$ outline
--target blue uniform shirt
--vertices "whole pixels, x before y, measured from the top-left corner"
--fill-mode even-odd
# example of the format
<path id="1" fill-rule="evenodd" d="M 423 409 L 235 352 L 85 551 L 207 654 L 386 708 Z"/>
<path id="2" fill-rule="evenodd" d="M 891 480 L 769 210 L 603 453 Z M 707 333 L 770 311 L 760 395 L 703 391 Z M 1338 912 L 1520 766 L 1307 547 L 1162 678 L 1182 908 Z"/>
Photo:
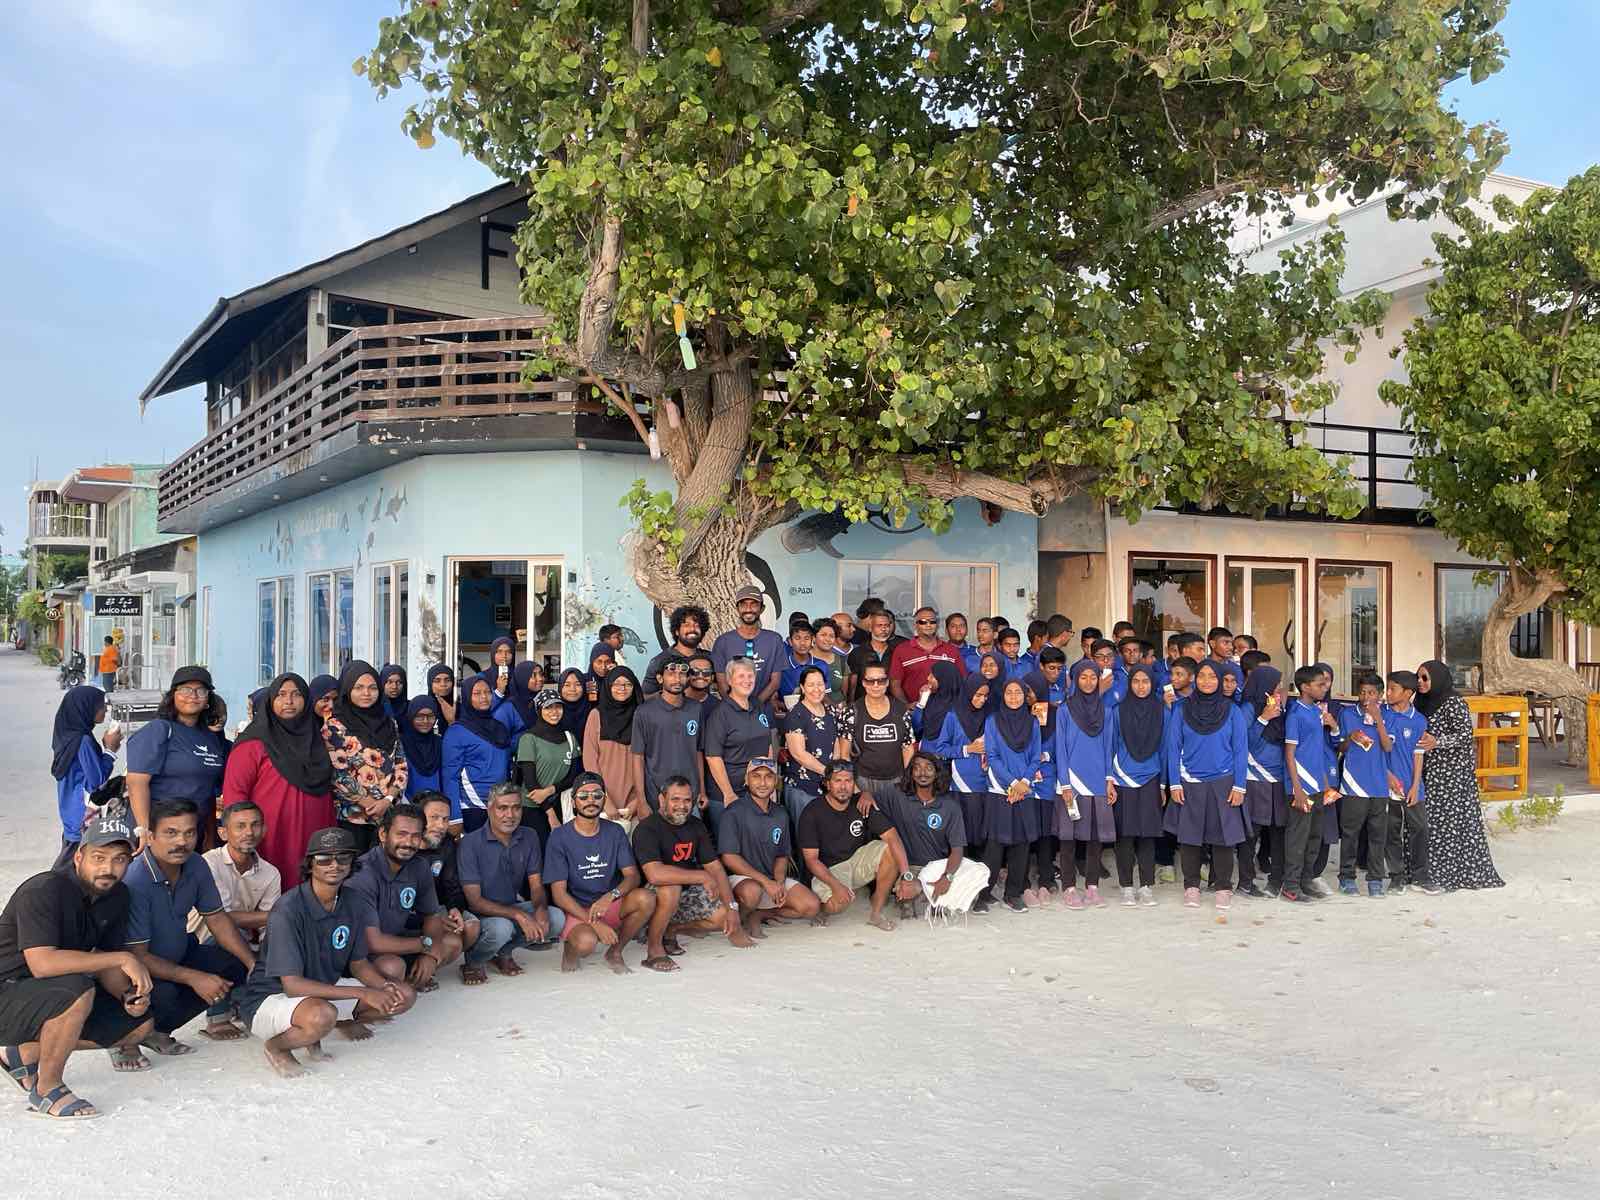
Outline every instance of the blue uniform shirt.
<path id="1" fill-rule="evenodd" d="M 64 841 L 74 843 L 80 841 L 88 795 L 98 789 L 110 778 L 114 765 L 114 757 L 104 752 L 91 735 L 82 735 L 77 753 L 64 778 L 57 781 L 58 809 Z"/>
<path id="2" fill-rule="evenodd" d="M 451 802 L 451 821 L 459 821 L 463 808 L 485 809 L 490 788 L 495 784 L 507 780 L 514 742 L 504 747 L 497 747 L 460 723 L 454 723 L 445 733 L 441 750 L 441 790 Z"/>
<path id="3" fill-rule="evenodd" d="M 131 894 L 127 939 L 129 945 L 146 944 L 151 953 L 170 962 L 181 962 L 187 952 L 189 939 L 187 923 L 190 910 L 196 910 L 203 916 L 222 911 L 223 905 L 210 869 L 201 854 L 193 854 L 181 865 L 177 880 L 170 883 L 148 849 L 130 863 L 124 878 Z"/>
<path id="4" fill-rule="evenodd" d="M 1104 796 L 1106 782 L 1113 777 L 1111 765 L 1113 730 L 1116 724 L 1116 706 L 1107 706 L 1099 734 L 1091 736 L 1079 728 L 1069 712 L 1060 712 L 1056 721 L 1054 758 L 1059 789 L 1082 796 Z"/>
<path id="5" fill-rule="evenodd" d="M 1140 787 L 1161 776 L 1164 768 L 1162 745 L 1165 740 L 1165 723 L 1172 719 L 1170 711 L 1165 714 L 1161 742 L 1149 758 L 1141 761 L 1133 759 L 1124 742 L 1117 710 L 1113 709 L 1107 712 L 1107 722 L 1111 730 L 1112 744 L 1111 774 L 1119 787 Z"/>
<path id="6" fill-rule="evenodd" d="M 1333 754 L 1322 723 L 1322 714 L 1317 706 L 1296 698 L 1290 702 L 1286 720 L 1285 744 L 1294 746 L 1299 788 L 1314 798 L 1326 790 L 1333 775 Z"/>
<path id="7" fill-rule="evenodd" d="M 931 738 L 925 737 L 921 748 L 950 762 L 951 770 L 951 787 L 954 792 L 983 793 L 989 791 L 981 754 L 966 754 L 964 747 L 974 739 L 967 737 L 955 713 L 951 712 L 946 715 L 942 729 Z"/>
<path id="8" fill-rule="evenodd" d="M 461 885 L 475 884 L 480 887 L 481 898 L 502 905 L 513 905 L 527 894 L 529 876 L 541 874 L 542 856 L 538 835 L 532 828 L 521 826 L 514 830 L 509 845 L 500 842 L 487 823 L 459 840 L 457 870 Z"/>
<path id="9" fill-rule="evenodd" d="M 1347 796 L 1379 798 L 1388 796 L 1386 756 L 1378 736 L 1376 721 L 1371 720 L 1357 705 L 1342 708 L 1339 714 L 1341 741 L 1345 742 L 1340 791 Z M 1351 734 L 1358 731 L 1364 733 L 1370 740 L 1370 746 L 1364 750 L 1358 743 L 1347 741 Z"/>
<path id="10" fill-rule="evenodd" d="M 422 917 L 433 915 L 439 911 L 431 860 L 419 853 L 402 865 L 398 872 L 392 872 L 382 846 L 376 845 L 357 860 L 356 869 L 344 884 L 344 890 L 363 899 L 375 911 L 377 928 L 386 936 L 402 936 L 419 928 Z"/>
<path id="11" fill-rule="evenodd" d="M 1228 720 L 1212 733 L 1201 734 L 1192 729 L 1183 718 L 1181 703 L 1176 701 L 1168 713 L 1165 741 L 1167 777 L 1169 784 L 1176 786 L 1189 782 L 1203 782 L 1225 777 L 1231 779 L 1231 788 L 1244 789 L 1248 778 L 1248 732 L 1244 715 L 1237 707 L 1230 708 Z"/>
<path id="12" fill-rule="evenodd" d="M 227 747 L 220 735 L 202 727 L 190 727 L 181 722 L 158 719 L 147 723 L 127 740 L 127 768 L 130 772 L 150 775 L 150 798 L 152 802 L 167 799 L 183 799 L 194 803 L 204 822 L 212 811 L 216 798 L 221 795 Z"/>
<path id="13" fill-rule="evenodd" d="M 1031 791 L 1036 785 L 1035 775 L 1040 773 L 1043 763 L 1042 734 L 1037 722 L 1033 722 L 1029 743 L 1023 750 L 1015 750 L 1004 740 L 993 717 L 986 719 L 984 735 L 985 753 L 988 764 L 988 792 L 1005 795 L 1011 783 L 1018 779 L 1027 781 Z"/>
<path id="14" fill-rule="evenodd" d="M 601 819 L 596 834 L 588 836 L 581 834 L 573 823 L 569 822 L 551 833 L 547 850 L 544 877 L 546 884 L 565 883 L 570 898 L 586 908 L 620 884 L 624 868 L 636 865 L 627 835 L 618 822 Z"/>
<path id="15" fill-rule="evenodd" d="M 1401 711 L 1386 704 L 1383 708 L 1384 722 L 1393 739 L 1393 746 L 1385 757 L 1386 769 L 1401 781 L 1403 791 L 1408 793 L 1415 778 L 1415 759 L 1417 740 L 1427 728 L 1427 719 L 1413 706 Z M 1417 789 L 1419 804 L 1424 797 L 1424 786 L 1419 781 Z"/>
<path id="16" fill-rule="evenodd" d="M 342 887 L 330 912 L 313 893 L 311 882 L 305 882 L 283 895 L 271 911 L 264 944 L 253 971 L 235 997 L 247 1027 L 265 998 L 283 992 L 282 977 L 294 976 L 334 986 L 349 976 L 352 962 L 367 959 L 366 929 L 377 921 L 363 899 Z"/>
<path id="17" fill-rule="evenodd" d="M 1285 761 L 1283 743 L 1267 741 L 1265 734 L 1267 723 L 1246 708 L 1245 715 L 1248 721 L 1248 779 L 1261 782 L 1280 782 L 1284 781 Z"/>

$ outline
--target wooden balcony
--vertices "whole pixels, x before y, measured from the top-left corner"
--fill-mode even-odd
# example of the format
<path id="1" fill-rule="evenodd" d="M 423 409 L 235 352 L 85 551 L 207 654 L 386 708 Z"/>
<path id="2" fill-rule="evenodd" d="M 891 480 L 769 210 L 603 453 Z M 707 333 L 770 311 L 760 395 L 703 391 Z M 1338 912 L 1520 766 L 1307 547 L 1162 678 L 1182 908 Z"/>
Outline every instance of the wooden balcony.
<path id="1" fill-rule="evenodd" d="M 158 522 L 164 532 L 193 532 L 266 506 L 266 499 L 302 495 L 384 465 L 402 453 L 519 448 L 495 440 L 529 428 L 528 418 L 558 418 L 536 424 L 546 435 L 564 430 L 570 439 L 579 415 L 601 415 L 605 406 L 587 399 L 584 384 L 570 380 L 523 381 L 524 365 L 541 349 L 544 318 L 514 317 L 371 326 L 353 330 L 169 465 L 159 477 Z"/>

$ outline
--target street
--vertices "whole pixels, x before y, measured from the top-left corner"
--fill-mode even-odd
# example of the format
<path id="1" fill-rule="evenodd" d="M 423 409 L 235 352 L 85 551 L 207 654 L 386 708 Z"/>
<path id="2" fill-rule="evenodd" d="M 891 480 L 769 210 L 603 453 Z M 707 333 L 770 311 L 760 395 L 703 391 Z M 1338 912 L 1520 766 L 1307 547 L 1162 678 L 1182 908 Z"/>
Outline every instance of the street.
<path id="1" fill-rule="evenodd" d="M 717 940 L 690 941 L 678 975 L 634 974 L 619 978 L 596 966 L 562 977 L 553 954 L 521 954 L 529 973 L 467 992 L 453 973 L 409 1015 L 365 1044 L 329 1043 L 336 1059 L 295 1082 L 274 1077 L 255 1042 L 207 1044 L 140 1075 L 114 1075 L 103 1052 L 75 1055 L 66 1079 L 107 1114 L 78 1128 L 28 1116 L 15 1093 L 0 1108 L 0 1149 L 18 1197 L 78 1196 L 88 1180 L 124 1199 L 220 1193 L 231 1197 L 483 1196 L 1040 1195 L 1125 1199 L 1205 1193 L 1225 1197 L 1593 1197 L 1600 1188 L 1600 1044 L 1593 1035 L 1592 998 L 1600 988 L 1600 903 L 1587 881 L 1600 843 L 1600 816 L 1577 814 L 1491 843 L 1508 888 L 1479 895 L 1330 900 L 1316 907 L 1239 899 L 1226 925 L 1208 908 L 1187 912 L 1167 885 L 1158 909 L 996 914 L 950 930 L 909 923 L 889 935 L 864 926 L 864 901 L 825 929 L 778 927 L 759 948 L 740 952 Z M 56 674 L 8 647 L 0 650 L 0 751 L 13 782 L 0 802 L 0 896 L 50 861 L 58 838 L 48 757 Z"/>

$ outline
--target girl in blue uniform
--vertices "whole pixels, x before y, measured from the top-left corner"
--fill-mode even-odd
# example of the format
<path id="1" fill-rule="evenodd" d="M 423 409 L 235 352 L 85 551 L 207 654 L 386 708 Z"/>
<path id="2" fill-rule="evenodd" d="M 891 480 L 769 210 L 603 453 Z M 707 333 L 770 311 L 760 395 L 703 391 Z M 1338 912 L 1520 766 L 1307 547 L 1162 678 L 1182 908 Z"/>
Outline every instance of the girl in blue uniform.
<path id="1" fill-rule="evenodd" d="M 1111 775 L 1112 735 L 1108 713 L 1113 711 L 1101 689 L 1101 667 L 1093 658 L 1084 658 L 1072 666 L 1064 713 L 1057 723 L 1055 750 L 1060 795 L 1057 816 L 1062 842 L 1060 861 L 1064 890 L 1063 903 L 1068 909 L 1081 910 L 1085 905 L 1106 906 L 1098 888 L 1103 845 L 1117 840 L 1112 808 L 1118 794 Z M 1083 850 L 1085 894 L 1081 899 L 1076 888 L 1075 858 L 1078 848 Z"/>
<path id="2" fill-rule="evenodd" d="M 1162 834 L 1162 745 L 1167 713 L 1151 669 L 1141 664 L 1127 670 L 1126 685 L 1128 692 L 1111 717 L 1111 774 L 1117 798 L 1112 810 L 1116 829 L 1116 860 L 1123 905 L 1154 907 L 1155 847 Z M 1140 885 L 1136 894 L 1134 887 L 1134 865 L 1137 858 Z"/>
<path id="3" fill-rule="evenodd" d="M 1234 847 L 1245 840 L 1246 828 L 1242 811 L 1247 786 L 1248 737 L 1246 717 L 1221 691 L 1221 671 L 1208 660 L 1198 665 L 1193 693 L 1172 710 L 1165 741 L 1170 803 L 1164 823 L 1167 831 L 1177 836 L 1184 879 L 1184 905 L 1199 908 L 1199 878 L 1203 847 L 1210 847 L 1213 877 L 1221 885 L 1216 893 L 1216 909 L 1226 912 L 1231 906 Z"/>
<path id="4" fill-rule="evenodd" d="M 488 676 L 470 676 L 464 681 L 456 720 L 445 734 L 441 750 L 441 789 L 452 802 L 452 823 L 460 821 L 464 832 L 471 833 L 485 823 L 489 788 L 508 778 L 512 751 L 510 730 L 493 715 L 495 693 Z"/>
<path id="5" fill-rule="evenodd" d="M 1057 859 L 1062 843 L 1056 816 L 1060 802 L 1057 792 L 1057 770 L 1055 760 L 1057 709 L 1066 698 L 1068 685 L 1065 655 L 1059 648 L 1046 645 L 1037 656 L 1038 667 L 1023 678 L 1023 683 L 1036 718 L 1040 719 L 1043 756 L 1041 775 L 1034 788 L 1034 797 L 1040 813 L 1040 835 L 1029 850 L 1036 878 L 1035 888 L 1024 891 L 1024 902 L 1033 907 L 1050 903 L 1059 891 Z"/>
<path id="6" fill-rule="evenodd" d="M 439 714 L 437 703 L 431 696 L 423 695 L 410 700 L 398 724 L 400 739 L 405 751 L 407 767 L 406 798 L 411 799 L 424 791 L 442 791 L 442 737 L 438 734 Z"/>
<path id="7" fill-rule="evenodd" d="M 114 760 L 95 738 L 94 730 L 106 717 L 105 693 L 99 687 L 83 684 L 68 690 L 59 704 L 53 727 L 51 773 L 56 782 L 62 844 L 54 869 L 70 862 L 79 844 L 89 796 L 103 785 L 111 776 Z M 112 752 L 120 742 L 120 734 L 107 733 Z"/>
<path id="8" fill-rule="evenodd" d="M 1001 705 L 985 720 L 984 751 L 989 790 L 986 800 L 986 831 L 988 835 L 984 858 L 992 880 L 997 880 L 1003 860 L 1007 873 L 1004 890 L 1004 906 L 1015 912 L 1028 912 L 1023 896 L 1028 880 L 1028 851 L 1040 834 L 1039 808 L 1034 802 L 1033 786 L 1042 776 L 1043 754 L 1040 724 L 1026 704 L 1026 693 L 1020 679 L 1010 679 L 1003 685 Z M 974 911 L 985 911 L 987 902 L 974 905 Z"/>
<path id="9" fill-rule="evenodd" d="M 1246 810 L 1251 829 L 1266 832 L 1268 851 L 1268 876 L 1266 892 L 1261 892 L 1254 883 L 1254 838 L 1240 854 L 1241 891 L 1250 894 L 1277 894 L 1282 888 L 1288 806 L 1284 782 L 1284 740 L 1285 722 L 1283 698 L 1279 688 L 1282 672 L 1269 665 L 1259 665 L 1248 674 L 1243 694 L 1243 706 L 1248 724 Z"/>
<path id="10" fill-rule="evenodd" d="M 922 748 L 949 761 L 951 770 L 951 789 L 960 799 L 966 828 L 968 852 L 978 858 L 987 838 L 986 811 L 989 786 L 984 761 L 984 737 L 986 720 L 998 701 L 998 691 L 980 674 L 973 672 L 963 680 L 959 699 L 945 717 L 936 737 L 922 741 Z"/>

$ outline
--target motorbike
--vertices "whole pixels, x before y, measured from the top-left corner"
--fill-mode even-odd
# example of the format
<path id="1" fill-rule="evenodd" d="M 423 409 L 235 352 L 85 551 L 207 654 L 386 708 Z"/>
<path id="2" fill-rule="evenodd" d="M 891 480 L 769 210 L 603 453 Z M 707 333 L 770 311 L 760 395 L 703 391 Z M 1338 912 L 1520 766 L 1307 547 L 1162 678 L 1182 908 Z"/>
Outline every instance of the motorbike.
<path id="1" fill-rule="evenodd" d="M 61 690 L 67 690 L 85 682 L 86 662 L 85 656 L 79 651 L 74 651 L 62 664 L 59 671 L 58 682 Z"/>

